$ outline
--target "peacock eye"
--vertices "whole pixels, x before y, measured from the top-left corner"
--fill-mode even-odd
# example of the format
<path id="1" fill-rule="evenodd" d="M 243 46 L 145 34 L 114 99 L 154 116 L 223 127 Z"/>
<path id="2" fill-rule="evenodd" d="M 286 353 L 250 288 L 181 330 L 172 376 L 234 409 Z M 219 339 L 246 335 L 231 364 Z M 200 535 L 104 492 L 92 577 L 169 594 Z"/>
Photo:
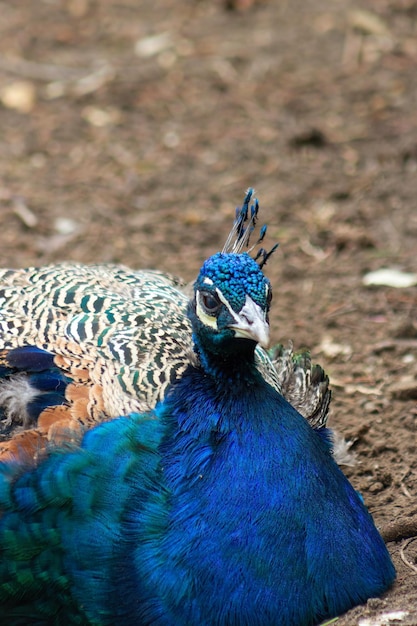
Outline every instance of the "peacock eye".
<path id="1" fill-rule="evenodd" d="M 201 301 L 208 314 L 213 314 L 217 312 L 221 305 L 221 303 L 218 298 L 214 295 L 208 292 L 201 292 Z"/>

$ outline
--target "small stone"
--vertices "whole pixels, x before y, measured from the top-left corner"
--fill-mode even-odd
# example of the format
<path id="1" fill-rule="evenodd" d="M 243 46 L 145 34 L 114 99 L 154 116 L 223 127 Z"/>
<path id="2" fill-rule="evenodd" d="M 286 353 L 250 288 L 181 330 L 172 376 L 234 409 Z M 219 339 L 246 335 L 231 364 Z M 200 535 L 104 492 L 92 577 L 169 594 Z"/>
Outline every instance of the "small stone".
<path id="1" fill-rule="evenodd" d="M 398 288 L 408 288 L 417 285 L 417 274 L 404 272 L 400 270 L 392 268 L 384 268 L 368 273 L 364 276 L 362 281 L 365 286 L 370 286 L 374 285 L 379 286 L 388 286 Z"/>
<path id="2" fill-rule="evenodd" d="M 30 113 L 35 105 L 36 95 L 35 85 L 29 81 L 15 81 L 2 89 L 0 95 L 0 99 L 2 103 L 6 108 L 13 109 L 21 113 L 26 114 Z"/>

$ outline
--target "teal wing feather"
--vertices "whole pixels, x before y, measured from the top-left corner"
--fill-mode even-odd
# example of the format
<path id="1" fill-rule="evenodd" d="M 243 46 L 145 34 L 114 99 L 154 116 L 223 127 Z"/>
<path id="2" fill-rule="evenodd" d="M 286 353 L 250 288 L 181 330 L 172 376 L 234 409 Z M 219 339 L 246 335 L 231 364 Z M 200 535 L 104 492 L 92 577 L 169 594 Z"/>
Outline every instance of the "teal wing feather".
<path id="1" fill-rule="evenodd" d="M 191 349 L 191 334 L 189 322 L 185 315 L 188 298 L 180 290 L 181 283 L 174 278 L 158 272 L 144 271 L 135 272 L 121 266 L 107 265 L 86 266 L 75 264 L 64 264 L 16 271 L 7 270 L 0 273 L 0 300 L 3 304 L 0 314 L 0 349 L 9 349 L 24 345 L 35 345 L 56 355 L 61 367 L 70 371 L 79 368 L 87 369 L 92 383 L 103 383 L 106 413 L 111 417 L 137 410 L 146 410 L 162 398 L 168 385 L 184 371 L 188 353 Z"/>

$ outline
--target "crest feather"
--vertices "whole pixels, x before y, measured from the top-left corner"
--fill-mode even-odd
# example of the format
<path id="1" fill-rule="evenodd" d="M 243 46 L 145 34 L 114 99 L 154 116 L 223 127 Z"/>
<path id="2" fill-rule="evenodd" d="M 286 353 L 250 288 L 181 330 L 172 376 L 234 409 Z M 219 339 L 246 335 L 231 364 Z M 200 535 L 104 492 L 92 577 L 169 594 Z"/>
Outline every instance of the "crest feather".
<path id="1" fill-rule="evenodd" d="M 246 193 L 242 206 L 236 209 L 236 217 L 231 230 L 222 251 L 224 253 L 241 254 L 243 250 L 249 246 L 250 238 L 255 229 L 258 218 L 259 206 L 258 200 L 254 195 L 254 188 L 249 188 Z M 276 243 L 269 252 L 261 247 L 256 254 L 254 259 L 258 264 L 261 269 L 280 244 Z M 251 253 L 257 245 L 261 243 L 265 237 L 267 229 L 267 225 L 263 225 L 260 229 L 258 239 L 246 252 Z"/>

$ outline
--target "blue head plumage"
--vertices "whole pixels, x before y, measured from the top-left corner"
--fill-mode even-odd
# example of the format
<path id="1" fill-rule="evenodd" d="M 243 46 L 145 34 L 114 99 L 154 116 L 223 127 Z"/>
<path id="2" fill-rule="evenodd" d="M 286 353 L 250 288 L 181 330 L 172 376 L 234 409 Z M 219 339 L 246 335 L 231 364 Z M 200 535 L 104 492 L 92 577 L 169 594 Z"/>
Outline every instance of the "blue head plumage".
<path id="1" fill-rule="evenodd" d="M 213 284 L 222 293 L 234 311 L 239 312 L 244 305 L 247 295 L 263 310 L 268 313 L 272 293 L 269 280 L 264 276 L 257 263 L 246 253 L 239 254 L 223 253 L 217 253 L 208 259 L 201 268 L 199 276 L 195 284 L 195 289 L 209 287 Z"/>

